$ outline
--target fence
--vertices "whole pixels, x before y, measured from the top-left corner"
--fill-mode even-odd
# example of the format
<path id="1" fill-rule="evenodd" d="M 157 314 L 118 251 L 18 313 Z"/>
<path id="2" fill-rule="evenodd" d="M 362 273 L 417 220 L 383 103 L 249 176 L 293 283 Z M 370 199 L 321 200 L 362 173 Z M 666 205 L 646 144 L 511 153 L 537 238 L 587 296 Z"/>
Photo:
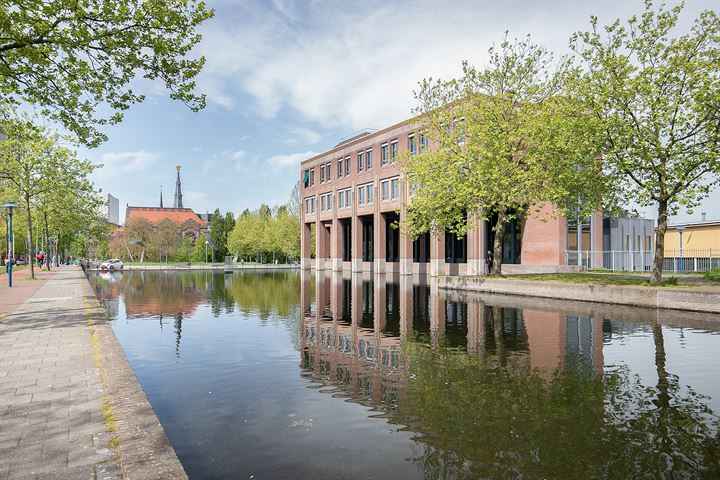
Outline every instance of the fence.
<path id="1" fill-rule="evenodd" d="M 654 251 L 566 251 L 566 259 L 567 265 L 580 265 L 592 269 L 601 269 L 613 271 L 650 271 L 652 267 Z M 704 249 L 683 249 L 681 256 L 679 250 L 666 250 L 666 254 L 664 259 L 663 270 L 667 272 L 685 273 L 702 272 L 720 268 L 720 250 Z"/>

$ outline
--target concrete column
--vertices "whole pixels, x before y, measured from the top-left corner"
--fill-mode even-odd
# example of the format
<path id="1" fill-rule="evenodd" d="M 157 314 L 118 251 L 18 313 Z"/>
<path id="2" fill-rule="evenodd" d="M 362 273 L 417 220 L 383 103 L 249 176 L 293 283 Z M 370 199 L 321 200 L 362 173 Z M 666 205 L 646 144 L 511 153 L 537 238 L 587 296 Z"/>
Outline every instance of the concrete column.
<path id="1" fill-rule="evenodd" d="M 430 276 L 445 275 L 445 237 L 444 233 L 437 235 L 431 235 L 430 240 Z"/>
<path id="2" fill-rule="evenodd" d="M 362 272 L 362 223 L 360 217 L 354 214 L 351 220 L 352 224 L 351 231 L 351 252 L 352 264 L 351 268 L 352 272 Z"/>
<path id="3" fill-rule="evenodd" d="M 332 271 L 338 271 L 342 270 L 342 227 L 340 222 L 336 217 L 333 218 L 330 233 L 330 247 L 331 267 Z"/>
<path id="4" fill-rule="evenodd" d="M 376 212 L 374 215 L 373 243 L 374 253 L 374 261 L 373 272 L 376 274 L 384 274 L 386 270 L 385 266 L 386 262 L 386 220 L 376 207 Z"/>
<path id="5" fill-rule="evenodd" d="M 320 220 L 315 223 L 316 227 L 316 270 L 324 270 L 326 267 L 325 263 L 328 258 L 328 250 L 330 238 L 328 230 Z"/>
<path id="6" fill-rule="evenodd" d="M 486 253 L 485 244 L 485 220 L 480 220 L 478 226 L 468 230 L 467 235 L 467 275 L 483 275 L 486 273 L 485 264 Z M 471 222 L 476 220 L 470 217 Z"/>
<path id="7" fill-rule="evenodd" d="M 305 270 L 310 269 L 312 264 L 311 251 L 311 223 L 303 223 L 301 227 L 301 269 Z"/>
<path id="8" fill-rule="evenodd" d="M 399 253 L 399 265 L 400 275 L 413 275 L 413 250 L 412 239 L 405 236 L 402 227 L 400 228 Z M 406 218 L 407 211 L 404 202 L 400 211 L 400 223 L 402 225 Z"/>

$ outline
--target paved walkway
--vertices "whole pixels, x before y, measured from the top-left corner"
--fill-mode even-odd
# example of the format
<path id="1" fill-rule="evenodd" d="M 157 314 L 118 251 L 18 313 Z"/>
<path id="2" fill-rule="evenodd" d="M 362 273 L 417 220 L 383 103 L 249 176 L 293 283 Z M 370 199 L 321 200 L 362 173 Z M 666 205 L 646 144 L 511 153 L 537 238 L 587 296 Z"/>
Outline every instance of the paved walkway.
<path id="1" fill-rule="evenodd" d="M 4 266 L 0 266 L 0 321 L 5 316 L 18 308 L 28 299 L 36 293 L 55 272 L 55 268 L 50 272 L 45 270 L 39 271 L 36 267 L 35 272 L 36 279 L 33 280 L 30 276 L 30 268 L 24 268 L 14 271 L 13 276 L 13 286 L 11 290 L 8 286 L 8 281 Z"/>
<path id="2" fill-rule="evenodd" d="M 0 320 L 0 479 L 104 479 L 187 478 L 156 417 L 136 379 L 80 267 L 68 266 L 35 280 L 41 286 L 16 309 Z M 14 287 L 0 291 L 0 295 L 27 295 Z"/>
<path id="3" fill-rule="evenodd" d="M 0 479 L 46 478 L 119 478 L 119 466 L 113 459 L 114 454 L 108 443 L 113 436 L 105 428 L 102 415 L 103 395 L 99 371 L 96 367 L 91 338 L 79 283 L 85 281 L 75 269 L 69 268 L 53 273 L 36 293 L 0 323 Z"/>

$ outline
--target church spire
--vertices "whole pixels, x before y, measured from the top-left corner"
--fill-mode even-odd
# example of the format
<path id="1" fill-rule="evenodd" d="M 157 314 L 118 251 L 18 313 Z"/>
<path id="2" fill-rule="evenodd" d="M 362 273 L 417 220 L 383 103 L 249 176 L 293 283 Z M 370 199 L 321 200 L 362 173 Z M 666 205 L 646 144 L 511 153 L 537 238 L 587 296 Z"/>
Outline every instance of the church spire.
<path id="1" fill-rule="evenodd" d="M 182 200 L 181 185 L 180 174 L 180 170 L 181 166 L 176 164 L 176 172 L 177 172 L 175 192 L 174 203 L 174 208 L 183 208 Z"/>
<path id="2" fill-rule="evenodd" d="M 163 208 L 163 204 L 162 189 L 162 185 L 160 185 L 160 208 Z"/>

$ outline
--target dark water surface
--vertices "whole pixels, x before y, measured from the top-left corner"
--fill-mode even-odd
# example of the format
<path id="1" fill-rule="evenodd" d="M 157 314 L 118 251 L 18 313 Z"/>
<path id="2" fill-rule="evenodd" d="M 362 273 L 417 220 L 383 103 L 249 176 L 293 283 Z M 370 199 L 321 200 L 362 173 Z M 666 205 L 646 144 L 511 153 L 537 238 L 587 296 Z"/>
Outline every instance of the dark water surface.
<path id="1" fill-rule="evenodd" d="M 511 297 L 471 295 L 439 291 L 424 279 L 333 274 L 268 273 L 136 272 L 90 275 L 90 280 L 112 320 L 113 329 L 179 457 L 191 479 L 240 478 L 270 479 L 539 478 L 720 478 L 720 316 Z"/>

